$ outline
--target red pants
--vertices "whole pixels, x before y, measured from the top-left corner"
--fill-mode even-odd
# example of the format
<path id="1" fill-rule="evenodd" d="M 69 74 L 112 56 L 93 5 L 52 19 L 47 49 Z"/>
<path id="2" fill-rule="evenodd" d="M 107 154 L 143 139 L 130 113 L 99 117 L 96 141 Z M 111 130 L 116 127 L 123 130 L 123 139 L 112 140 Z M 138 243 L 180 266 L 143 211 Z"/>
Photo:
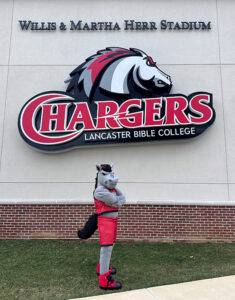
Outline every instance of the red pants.
<path id="1" fill-rule="evenodd" d="M 118 218 L 114 218 L 102 216 L 98 216 L 98 225 L 100 237 L 100 245 L 103 246 L 111 245 L 116 241 L 117 233 L 117 222 Z"/>

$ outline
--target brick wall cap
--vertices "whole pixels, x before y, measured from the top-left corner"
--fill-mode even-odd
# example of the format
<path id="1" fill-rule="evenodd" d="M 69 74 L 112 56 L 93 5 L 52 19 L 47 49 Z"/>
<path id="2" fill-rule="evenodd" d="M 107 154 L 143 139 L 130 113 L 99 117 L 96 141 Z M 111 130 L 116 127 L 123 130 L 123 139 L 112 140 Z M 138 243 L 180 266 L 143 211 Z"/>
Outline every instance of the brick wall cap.
<path id="1" fill-rule="evenodd" d="M 235 201 L 194 201 L 190 200 L 188 201 L 166 200 L 144 200 L 140 201 L 130 200 L 125 204 L 131 204 L 136 205 L 140 204 L 151 205 L 188 205 L 209 206 L 235 206 Z M 49 200 L 41 199 L 1 199 L 0 201 L 0 205 L 6 205 L 13 204 L 11 205 L 24 204 L 39 205 L 46 204 L 50 205 L 57 204 L 66 205 L 87 204 L 93 204 L 93 200 L 91 201 L 84 200 L 80 199 L 47 199 Z"/>

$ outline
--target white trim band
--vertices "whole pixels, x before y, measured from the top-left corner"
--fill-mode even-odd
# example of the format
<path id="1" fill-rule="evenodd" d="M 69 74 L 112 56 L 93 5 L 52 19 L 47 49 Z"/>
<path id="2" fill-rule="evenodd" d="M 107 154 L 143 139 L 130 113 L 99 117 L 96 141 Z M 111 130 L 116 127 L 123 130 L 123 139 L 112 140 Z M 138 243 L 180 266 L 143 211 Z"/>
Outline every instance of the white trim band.
<path id="1" fill-rule="evenodd" d="M 74 199 L 47 199 L 49 200 L 41 199 L 1 199 L 0 201 L 0 205 L 21 205 L 19 204 L 32 205 L 73 205 L 92 204 L 95 202 L 91 201 Z M 207 206 L 235 206 L 235 201 L 197 201 L 191 200 L 187 201 L 173 200 L 145 200 L 147 201 L 142 200 L 140 201 L 130 200 L 126 202 L 126 204 L 139 205 L 181 205 L 186 206 L 190 205 Z"/>

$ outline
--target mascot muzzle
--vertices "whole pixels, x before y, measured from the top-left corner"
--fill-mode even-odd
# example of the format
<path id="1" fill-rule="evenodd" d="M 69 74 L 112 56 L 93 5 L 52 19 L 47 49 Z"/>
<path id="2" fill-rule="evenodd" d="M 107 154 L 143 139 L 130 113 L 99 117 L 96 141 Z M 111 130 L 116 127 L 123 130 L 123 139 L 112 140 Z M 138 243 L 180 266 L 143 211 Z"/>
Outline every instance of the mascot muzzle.
<path id="1" fill-rule="evenodd" d="M 103 184 L 107 189 L 111 190 L 115 188 L 118 182 L 118 178 L 116 178 L 113 174 L 109 174 L 104 176 Z"/>

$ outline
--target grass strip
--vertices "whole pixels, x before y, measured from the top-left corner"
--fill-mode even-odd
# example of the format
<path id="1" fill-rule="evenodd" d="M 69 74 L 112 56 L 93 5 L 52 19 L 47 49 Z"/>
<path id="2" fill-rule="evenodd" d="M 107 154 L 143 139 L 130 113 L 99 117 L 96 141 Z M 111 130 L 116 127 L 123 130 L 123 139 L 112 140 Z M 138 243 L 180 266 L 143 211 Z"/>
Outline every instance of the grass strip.
<path id="1" fill-rule="evenodd" d="M 111 293 L 98 288 L 98 276 L 96 276 L 96 266 L 99 256 L 99 243 L 72 241 L 31 240 L 0 240 L 0 299 L 39 300 L 62 300 Z M 156 286 L 196 280 L 231 275 L 235 275 L 235 243 L 229 244 L 214 244 L 210 243 L 200 244 L 189 244 L 185 243 L 167 244 L 127 243 L 129 244 L 116 244 L 113 252 L 111 265 L 115 266 L 118 271 L 114 278 L 122 282 L 123 287 L 121 291 L 125 291 Z"/>

